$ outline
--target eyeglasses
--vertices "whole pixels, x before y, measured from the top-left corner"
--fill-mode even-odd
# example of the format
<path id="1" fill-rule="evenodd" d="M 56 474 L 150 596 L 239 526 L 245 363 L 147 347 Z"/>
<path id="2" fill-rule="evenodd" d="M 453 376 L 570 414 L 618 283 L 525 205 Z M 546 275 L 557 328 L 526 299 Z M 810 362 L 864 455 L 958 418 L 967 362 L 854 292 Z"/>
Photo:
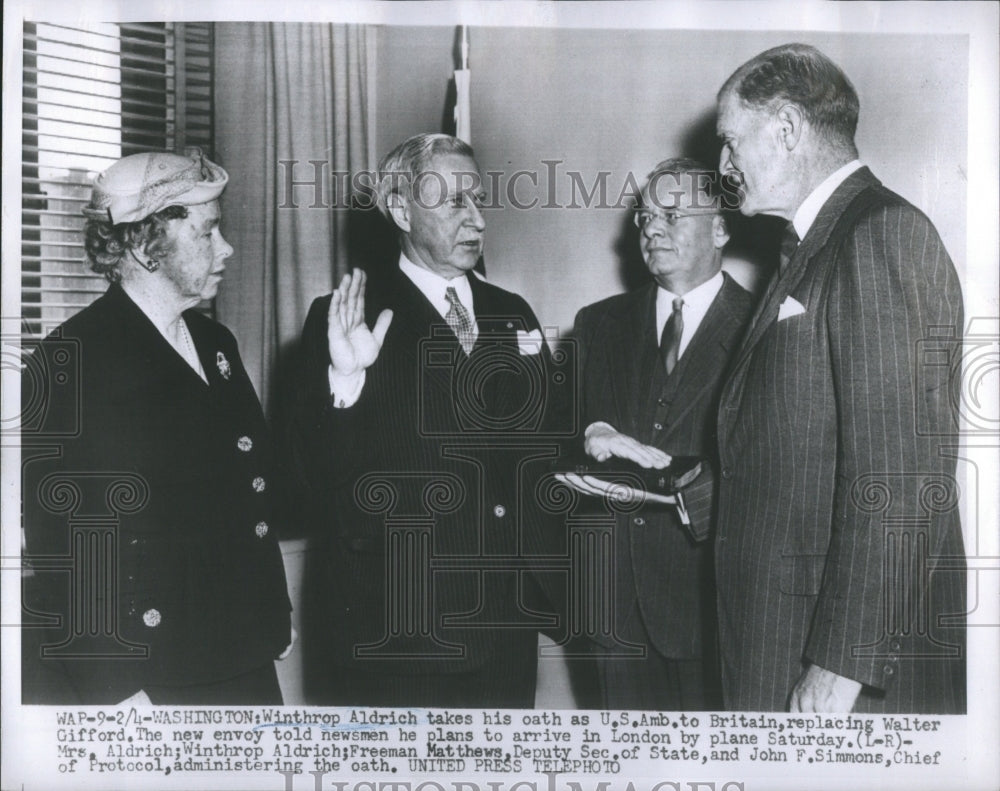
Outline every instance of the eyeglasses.
<path id="1" fill-rule="evenodd" d="M 673 210 L 654 210 L 642 208 L 635 211 L 633 215 L 634 224 L 639 230 L 643 230 L 647 225 L 655 220 L 663 220 L 668 226 L 675 227 L 681 219 L 692 216 L 718 214 L 718 209 L 714 208 L 690 209 L 685 211 Z"/>

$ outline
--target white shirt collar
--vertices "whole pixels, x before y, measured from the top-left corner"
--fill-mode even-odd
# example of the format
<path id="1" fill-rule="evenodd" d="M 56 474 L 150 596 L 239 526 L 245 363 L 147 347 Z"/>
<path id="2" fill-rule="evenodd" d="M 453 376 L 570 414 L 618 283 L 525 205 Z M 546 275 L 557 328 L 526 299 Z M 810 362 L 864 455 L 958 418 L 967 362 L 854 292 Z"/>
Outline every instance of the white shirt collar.
<path id="1" fill-rule="evenodd" d="M 431 303 L 443 319 L 450 309 L 450 305 L 445 296 L 447 287 L 454 287 L 460 302 L 468 310 L 471 319 L 475 321 L 475 314 L 473 304 L 472 290 L 467 276 L 463 275 L 450 279 L 445 278 L 431 271 L 412 262 L 404 253 L 400 253 L 399 264 L 400 271 L 410 279 Z"/>
<path id="2" fill-rule="evenodd" d="M 813 191 L 802 203 L 793 217 L 793 225 L 800 240 L 804 239 L 806 234 L 814 222 L 823 206 L 839 186 L 854 172 L 862 167 L 860 160 L 855 159 L 833 172 L 820 184 Z"/>
<path id="3" fill-rule="evenodd" d="M 683 295 L 684 304 L 682 310 L 684 329 L 681 338 L 678 357 L 681 357 L 725 282 L 721 270 L 711 278 Z M 656 311 L 656 343 L 658 344 L 665 325 L 673 310 L 673 301 L 678 295 L 672 293 L 661 286 L 657 288 Z"/>

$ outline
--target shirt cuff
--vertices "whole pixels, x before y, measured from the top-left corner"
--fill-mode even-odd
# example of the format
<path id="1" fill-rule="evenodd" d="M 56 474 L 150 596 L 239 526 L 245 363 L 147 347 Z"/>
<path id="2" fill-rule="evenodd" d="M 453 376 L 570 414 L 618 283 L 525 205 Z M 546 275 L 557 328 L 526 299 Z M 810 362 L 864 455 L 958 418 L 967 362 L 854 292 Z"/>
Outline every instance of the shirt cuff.
<path id="1" fill-rule="evenodd" d="M 607 429 L 611 431 L 618 432 L 615 428 L 609 424 L 603 421 L 595 421 L 587 427 L 584 433 L 585 438 L 589 439 L 593 433 L 600 429 Z"/>
<path id="2" fill-rule="evenodd" d="M 337 409 L 352 407 L 360 397 L 366 378 L 366 371 L 362 370 L 349 375 L 338 374 L 331 364 L 328 368 L 328 379 L 332 405 Z"/>

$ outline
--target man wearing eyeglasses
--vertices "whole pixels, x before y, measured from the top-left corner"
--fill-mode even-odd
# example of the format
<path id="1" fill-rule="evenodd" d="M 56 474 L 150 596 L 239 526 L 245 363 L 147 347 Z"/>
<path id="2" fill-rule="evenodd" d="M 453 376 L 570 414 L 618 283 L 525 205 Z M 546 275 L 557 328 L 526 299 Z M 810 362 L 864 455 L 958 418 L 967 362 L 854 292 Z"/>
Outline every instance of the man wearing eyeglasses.
<path id="1" fill-rule="evenodd" d="M 752 309 L 751 295 L 721 270 L 723 249 L 730 237 L 721 211 L 718 174 L 695 160 L 676 158 L 660 162 L 649 175 L 634 216 L 642 256 L 654 280 L 645 287 L 582 308 L 576 319 L 575 333 L 583 357 L 582 398 L 585 453 L 601 462 L 617 457 L 652 468 L 665 468 L 676 455 L 707 457 L 700 478 L 685 492 L 689 525 L 684 525 L 675 506 L 650 504 L 617 516 L 614 551 L 616 644 L 629 643 L 645 647 L 645 657 L 637 660 L 614 654 L 614 645 L 597 646 L 598 679 L 605 709 L 701 710 L 719 706 L 714 656 L 714 591 L 708 535 L 712 512 L 714 428 L 721 379 L 732 349 L 739 341 Z"/>

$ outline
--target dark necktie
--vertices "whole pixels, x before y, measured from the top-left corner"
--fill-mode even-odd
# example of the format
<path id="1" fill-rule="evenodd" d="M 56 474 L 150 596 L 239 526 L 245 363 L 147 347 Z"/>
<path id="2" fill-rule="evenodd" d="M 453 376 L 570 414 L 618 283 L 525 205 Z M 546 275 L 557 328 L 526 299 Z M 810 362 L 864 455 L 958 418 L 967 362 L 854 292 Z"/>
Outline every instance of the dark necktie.
<path id="1" fill-rule="evenodd" d="M 779 256 L 779 272 L 783 274 L 796 250 L 800 240 L 795 230 L 793 223 L 788 222 L 782 235 Z"/>
<path id="2" fill-rule="evenodd" d="M 470 354 L 476 340 L 476 328 L 467 310 L 458 297 L 454 287 L 449 286 L 446 290 L 446 298 L 450 305 L 449 309 L 445 317 L 446 322 L 454 332 L 466 354 Z"/>
<path id="3" fill-rule="evenodd" d="M 684 329 L 682 309 L 684 302 L 681 297 L 675 297 L 672 302 L 673 310 L 664 327 L 660 342 L 660 351 L 668 375 L 672 373 L 679 357 L 680 344 Z"/>

